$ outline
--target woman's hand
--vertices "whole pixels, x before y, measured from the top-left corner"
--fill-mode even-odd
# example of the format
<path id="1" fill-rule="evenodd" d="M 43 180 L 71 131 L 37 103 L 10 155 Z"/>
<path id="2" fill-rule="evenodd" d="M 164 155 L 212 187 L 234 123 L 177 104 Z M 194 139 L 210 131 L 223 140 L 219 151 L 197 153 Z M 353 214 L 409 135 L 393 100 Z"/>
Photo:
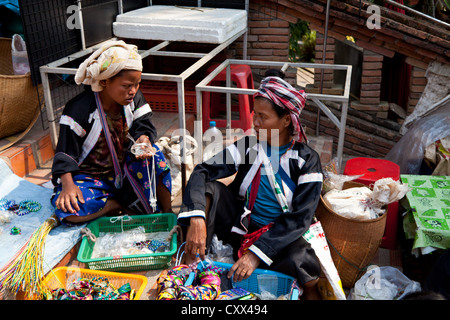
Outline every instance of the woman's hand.
<path id="1" fill-rule="evenodd" d="M 231 278 L 234 272 L 233 282 L 238 282 L 248 278 L 254 271 L 258 266 L 260 262 L 260 258 L 250 251 L 247 251 L 242 257 L 238 259 L 230 269 L 226 277 Z"/>
<path id="2" fill-rule="evenodd" d="M 142 159 L 151 158 L 154 154 L 156 151 L 147 135 L 142 135 L 136 140 L 136 144 L 146 144 L 146 146 L 140 150 L 144 151 L 140 154 L 138 155 L 134 155 L 136 156 L 136 159 Z"/>
<path id="3" fill-rule="evenodd" d="M 62 189 L 60 194 L 55 202 L 56 207 L 61 210 L 65 212 L 75 213 L 80 210 L 78 202 L 83 203 L 85 202 L 81 191 L 78 186 L 75 185 L 72 178 L 72 174 L 70 172 L 64 174 L 60 177 L 62 185 Z"/>
<path id="4" fill-rule="evenodd" d="M 203 217 L 190 217 L 190 225 L 187 230 L 186 241 L 186 252 L 189 263 L 195 261 L 196 255 L 199 254 L 201 260 L 205 259 L 206 242 L 207 232 L 205 220 Z"/>

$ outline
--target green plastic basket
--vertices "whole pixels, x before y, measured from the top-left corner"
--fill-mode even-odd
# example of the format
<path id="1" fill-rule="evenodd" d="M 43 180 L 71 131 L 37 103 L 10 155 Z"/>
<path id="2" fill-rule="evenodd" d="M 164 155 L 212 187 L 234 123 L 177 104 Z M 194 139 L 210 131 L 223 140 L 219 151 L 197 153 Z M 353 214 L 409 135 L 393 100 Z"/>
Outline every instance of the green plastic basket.
<path id="1" fill-rule="evenodd" d="M 177 234 L 174 232 L 171 242 L 169 251 L 160 253 L 130 255 L 96 258 L 92 258 L 92 255 L 95 243 L 87 237 L 83 237 L 77 257 L 78 261 L 85 263 L 88 269 L 127 272 L 161 269 L 164 269 L 170 266 L 172 257 L 175 253 L 177 249 Z M 145 228 L 146 233 L 171 231 L 176 224 L 176 215 L 172 213 L 164 213 L 160 214 L 130 216 L 129 220 L 125 219 L 116 221 L 110 217 L 102 217 L 86 225 L 97 238 L 101 232 L 108 233 L 117 233 L 133 229 L 141 226 Z"/>

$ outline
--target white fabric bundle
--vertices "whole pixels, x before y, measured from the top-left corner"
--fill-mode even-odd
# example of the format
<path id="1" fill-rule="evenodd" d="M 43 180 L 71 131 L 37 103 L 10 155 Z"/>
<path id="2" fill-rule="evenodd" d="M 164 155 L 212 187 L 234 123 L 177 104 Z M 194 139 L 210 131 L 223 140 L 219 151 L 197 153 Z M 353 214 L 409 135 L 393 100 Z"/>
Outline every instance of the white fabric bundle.
<path id="1" fill-rule="evenodd" d="M 362 220 L 379 218 L 378 217 L 385 213 L 385 209 L 383 207 L 390 203 L 395 202 L 403 198 L 410 189 L 408 185 L 395 181 L 391 178 L 385 178 L 375 181 L 372 192 L 367 186 L 362 187 L 350 188 L 343 190 L 334 189 L 326 193 L 323 197 L 324 202 L 336 213 L 347 218 Z"/>
<path id="2" fill-rule="evenodd" d="M 397 201 L 404 197 L 410 189 L 407 184 L 402 184 L 396 181 L 391 178 L 384 178 L 376 181 L 373 188 L 373 199 L 384 205 Z"/>
<path id="3" fill-rule="evenodd" d="M 334 189 L 325 194 L 323 198 L 326 204 L 338 214 L 345 217 L 350 218 L 362 220 L 371 219 L 374 214 L 368 204 L 368 202 L 372 195 L 372 191 L 367 187 L 358 187 L 342 190 Z"/>

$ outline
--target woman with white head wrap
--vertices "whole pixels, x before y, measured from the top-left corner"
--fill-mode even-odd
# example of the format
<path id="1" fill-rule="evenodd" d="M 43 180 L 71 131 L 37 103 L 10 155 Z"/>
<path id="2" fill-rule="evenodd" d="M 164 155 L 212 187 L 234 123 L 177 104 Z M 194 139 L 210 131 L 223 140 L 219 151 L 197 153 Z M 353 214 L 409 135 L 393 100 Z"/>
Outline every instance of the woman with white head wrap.
<path id="1" fill-rule="evenodd" d="M 142 72 L 142 60 L 135 45 L 129 45 L 122 40 L 118 41 L 110 41 L 106 43 L 100 48 L 96 50 L 93 54 L 80 65 L 75 76 L 75 82 L 78 84 L 84 84 L 92 86 L 92 91 L 99 92 L 103 90 L 103 88 L 100 84 L 100 80 L 105 80 L 113 77 L 123 70 L 132 70 Z"/>
<path id="2" fill-rule="evenodd" d="M 142 70 L 142 60 L 135 45 L 129 45 L 122 41 L 109 41 L 89 56 L 79 67 L 75 76 L 76 83 L 86 85 L 86 90 L 67 102 L 60 120 L 60 132 L 52 169 L 52 180 L 56 190 L 52 198 L 56 214 L 62 223 L 69 224 L 84 223 L 108 213 L 123 211 L 129 213 L 143 213 L 148 214 L 158 211 L 171 212 L 171 182 L 169 169 L 166 164 L 164 156 L 154 144 L 156 130 L 151 121 L 152 111 L 139 88 Z M 150 148 L 141 155 L 133 155 L 128 152 L 131 146 L 129 135 L 138 143 L 146 143 Z M 154 157 L 157 182 L 155 191 L 148 176 L 147 163 L 152 167 L 152 157 Z M 157 197 L 157 205 L 153 202 L 155 192 Z"/>

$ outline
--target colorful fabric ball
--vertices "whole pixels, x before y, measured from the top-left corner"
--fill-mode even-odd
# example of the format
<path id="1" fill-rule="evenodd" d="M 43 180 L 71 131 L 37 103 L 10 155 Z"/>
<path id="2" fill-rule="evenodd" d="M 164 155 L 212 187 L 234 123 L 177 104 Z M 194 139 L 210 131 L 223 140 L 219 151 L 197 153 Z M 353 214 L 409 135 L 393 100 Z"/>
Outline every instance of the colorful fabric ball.
<path id="1" fill-rule="evenodd" d="M 197 299 L 198 300 L 214 300 L 217 295 L 217 292 L 215 288 L 214 288 L 210 285 L 202 285 L 196 287 Z"/>
<path id="2" fill-rule="evenodd" d="M 172 269 L 168 271 L 168 274 L 176 275 L 182 279 L 184 284 L 187 279 L 188 278 L 191 271 L 191 269 L 189 266 L 185 265 L 179 265 L 172 268 Z"/>
<path id="3" fill-rule="evenodd" d="M 209 285 L 216 286 L 220 286 L 221 283 L 220 276 L 216 274 L 206 274 L 200 278 L 200 283 L 203 285 Z"/>
<path id="4" fill-rule="evenodd" d="M 177 289 L 175 288 L 167 288 L 159 293 L 157 296 L 157 300 L 176 300 L 177 298 Z"/>
<path id="5" fill-rule="evenodd" d="M 190 285 L 191 286 L 179 286 L 178 289 L 178 299 L 181 300 L 196 300 L 197 298 L 197 296 L 196 291 L 194 286 Z"/>

